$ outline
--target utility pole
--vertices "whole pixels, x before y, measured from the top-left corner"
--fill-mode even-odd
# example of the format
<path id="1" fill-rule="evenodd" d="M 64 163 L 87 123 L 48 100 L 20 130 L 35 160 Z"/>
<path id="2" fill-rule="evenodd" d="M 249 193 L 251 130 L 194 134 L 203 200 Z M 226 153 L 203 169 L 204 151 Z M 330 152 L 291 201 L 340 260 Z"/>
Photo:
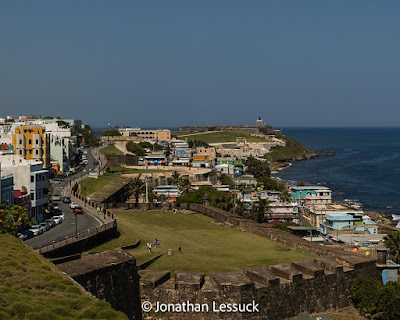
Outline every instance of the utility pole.
<path id="1" fill-rule="evenodd" d="M 148 176 L 146 175 L 145 179 L 146 193 L 146 203 L 149 203 L 148 198 Z"/>
<path id="2" fill-rule="evenodd" d="M 78 238 L 78 219 L 77 216 L 78 218 L 77 213 L 75 210 L 75 224 L 76 238 Z"/>

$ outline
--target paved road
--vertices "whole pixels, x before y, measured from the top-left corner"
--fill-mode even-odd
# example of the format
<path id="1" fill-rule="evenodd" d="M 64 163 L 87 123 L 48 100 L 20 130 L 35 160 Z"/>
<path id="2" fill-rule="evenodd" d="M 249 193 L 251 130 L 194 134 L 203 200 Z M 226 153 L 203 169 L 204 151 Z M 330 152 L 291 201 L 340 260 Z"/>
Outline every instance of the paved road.
<path id="1" fill-rule="evenodd" d="M 26 241 L 27 244 L 35 249 L 46 246 L 54 242 L 60 241 L 68 237 L 75 236 L 76 232 L 81 233 L 101 225 L 101 221 L 91 215 L 84 208 L 84 214 L 79 214 L 75 217 L 72 209 L 70 209 L 69 204 L 59 201 L 55 203 L 65 215 L 65 220 L 61 224 L 57 225 L 48 231 L 43 233 L 42 235 L 36 236 Z M 53 184 L 54 192 L 52 193 L 61 195 L 64 191 L 66 187 L 70 182 L 70 178 L 75 179 L 81 177 L 81 171 L 73 176 L 66 179 L 60 184 Z M 89 162 L 85 169 L 87 174 L 89 168 L 92 171 L 97 167 L 92 164 L 96 160 L 91 153 L 89 149 L 84 149 L 88 151 L 86 155 Z"/>

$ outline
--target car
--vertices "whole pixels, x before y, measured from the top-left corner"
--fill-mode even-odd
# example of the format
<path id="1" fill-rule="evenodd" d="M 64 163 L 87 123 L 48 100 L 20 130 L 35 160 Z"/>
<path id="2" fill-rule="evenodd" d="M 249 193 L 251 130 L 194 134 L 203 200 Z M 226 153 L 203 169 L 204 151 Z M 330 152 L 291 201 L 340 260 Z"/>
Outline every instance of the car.
<path id="1" fill-rule="evenodd" d="M 99 163 L 100 162 L 97 161 L 93 162 L 93 165 L 99 165 Z"/>
<path id="2" fill-rule="evenodd" d="M 59 216 L 62 222 L 63 220 L 64 222 L 65 218 L 64 212 L 63 214 L 60 210 L 57 214 L 58 218 Z"/>
<path id="3" fill-rule="evenodd" d="M 78 208 L 77 206 L 74 210 L 75 213 L 78 214 L 83 214 L 83 209 L 80 205 Z"/>
<path id="4" fill-rule="evenodd" d="M 24 241 L 28 238 L 26 234 L 21 233 L 17 233 L 18 238 Z"/>
<path id="5" fill-rule="evenodd" d="M 66 203 L 71 203 L 71 198 L 69 197 L 64 197 L 63 202 Z"/>
<path id="6" fill-rule="evenodd" d="M 30 239 L 33 238 L 34 235 L 32 231 L 28 230 L 26 230 L 21 233 L 26 236 L 26 239 Z"/>
<path id="7" fill-rule="evenodd" d="M 28 230 L 34 233 L 32 234 L 35 236 L 42 234 L 43 234 L 44 231 L 42 226 L 40 225 L 32 225 L 30 229 Z"/>
<path id="8" fill-rule="evenodd" d="M 43 222 L 38 225 L 42 226 L 44 232 L 50 230 L 50 228 L 51 228 L 49 224 L 45 222 Z"/>
<path id="9" fill-rule="evenodd" d="M 61 181 L 59 180 L 54 180 L 54 183 L 57 184 L 61 184 Z"/>
<path id="10" fill-rule="evenodd" d="M 50 219 L 53 219 L 56 224 L 57 225 L 61 223 L 62 223 L 62 221 L 60 217 L 58 216 L 54 216 Z"/>
<path id="11" fill-rule="evenodd" d="M 60 195 L 53 195 L 52 197 L 52 201 L 60 201 L 61 199 Z"/>
<path id="12" fill-rule="evenodd" d="M 78 202 L 71 202 L 70 204 L 70 208 L 73 209 L 78 208 L 76 207 L 80 207 L 80 206 Z"/>
<path id="13" fill-rule="evenodd" d="M 48 219 L 44 221 L 49 224 L 50 227 L 54 227 L 56 224 L 54 220 L 52 219 Z"/>

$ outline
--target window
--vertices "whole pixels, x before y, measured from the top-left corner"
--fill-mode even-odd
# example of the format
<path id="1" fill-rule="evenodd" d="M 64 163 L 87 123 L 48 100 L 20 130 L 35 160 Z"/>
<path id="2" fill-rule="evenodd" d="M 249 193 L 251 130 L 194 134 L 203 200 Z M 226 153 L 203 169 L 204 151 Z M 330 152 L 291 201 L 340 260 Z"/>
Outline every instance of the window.
<path id="1" fill-rule="evenodd" d="M 35 199 L 34 194 L 32 191 L 31 196 L 31 200 L 34 200 Z"/>
<path id="2" fill-rule="evenodd" d="M 22 150 L 19 150 L 19 154 L 22 155 Z"/>
<path id="3" fill-rule="evenodd" d="M 31 176 L 31 181 L 33 184 L 34 180 L 34 176 Z"/>
<path id="4" fill-rule="evenodd" d="M 31 144 L 32 144 L 32 140 L 30 138 L 28 143 Z"/>
<path id="5" fill-rule="evenodd" d="M 22 144 L 22 139 L 20 139 L 19 142 L 19 144 Z"/>
<path id="6" fill-rule="evenodd" d="M 36 144 L 39 144 L 39 140 L 37 138 L 36 140 Z"/>
<path id="7" fill-rule="evenodd" d="M 37 151 L 39 150 L 36 150 L 36 154 L 37 156 L 39 152 Z"/>

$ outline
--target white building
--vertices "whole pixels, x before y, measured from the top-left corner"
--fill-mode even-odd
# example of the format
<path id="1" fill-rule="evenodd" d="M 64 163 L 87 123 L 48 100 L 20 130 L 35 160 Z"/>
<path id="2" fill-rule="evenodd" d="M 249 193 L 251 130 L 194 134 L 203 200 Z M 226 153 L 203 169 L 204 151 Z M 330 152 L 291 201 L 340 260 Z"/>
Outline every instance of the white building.
<path id="1" fill-rule="evenodd" d="M 26 160 L 20 156 L 8 153 L 2 153 L 0 156 L 0 161 L 3 175 L 12 174 L 14 177 L 14 190 L 21 190 L 26 189 L 26 191 L 30 193 L 31 207 L 29 215 L 33 221 L 43 222 L 44 207 L 50 202 L 47 195 L 47 188 L 49 184 L 48 177 L 48 170 L 43 169 L 43 163 L 41 162 L 30 160 Z"/>

